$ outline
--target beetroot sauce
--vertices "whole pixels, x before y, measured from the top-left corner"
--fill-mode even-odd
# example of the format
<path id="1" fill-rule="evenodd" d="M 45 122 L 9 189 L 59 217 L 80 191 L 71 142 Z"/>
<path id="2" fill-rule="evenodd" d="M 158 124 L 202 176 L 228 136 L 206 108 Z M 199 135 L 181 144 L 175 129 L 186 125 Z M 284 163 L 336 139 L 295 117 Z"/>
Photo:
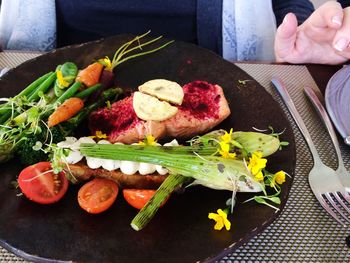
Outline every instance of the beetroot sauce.
<path id="1" fill-rule="evenodd" d="M 139 120 L 133 108 L 133 96 L 130 96 L 122 100 L 116 102 L 111 105 L 111 109 L 106 107 L 90 114 L 89 122 L 90 129 L 93 135 L 98 131 L 102 131 L 102 132 L 113 137 L 117 135 L 130 128 L 133 128 L 139 121 Z"/>
<path id="2" fill-rule="evenodd" d="M 190 111 L 188 112 L 198 119 L 219 118 L 219 109 L 220 95 L 218 94 L 216 86 L 205 81 L 194 81 L 183 86 L 184 94 L 184 99 L 182 105 L 178 108 L 185 111 Z"/>

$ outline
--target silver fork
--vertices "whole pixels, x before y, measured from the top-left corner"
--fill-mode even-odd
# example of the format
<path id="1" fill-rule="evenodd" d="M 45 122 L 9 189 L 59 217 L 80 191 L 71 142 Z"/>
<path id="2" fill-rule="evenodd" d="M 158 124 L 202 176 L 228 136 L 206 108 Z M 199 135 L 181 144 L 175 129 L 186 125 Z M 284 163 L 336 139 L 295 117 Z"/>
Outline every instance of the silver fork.
<path id="1" fill-rule="evenodd" d="M 345 167 L 344 164 L 341 154 L 339 143 L 334 129 L 330 119 L 326 111 L 318 97 L 313 89 L 309 87 L 305 87 L 304 92 L 311 102 L 326 127 L 329 134 L 333 143 L 335 151 L 337 156 L 338 162 L 338 167 L 336 170 L 336 172 L 347 192 L 349 192 L 350 190 L 350 174 Z M 349 211 L 350 213 L 350 208 Z"/>
<path id="2" fill-rule="evenodd" d="M 350 222 L 350 220 L 347 215 L 345 215 L 341 208 L 347 207 L 343 200 L 350 200 L 350 197 L 343 186 L 335 171 L 323 163 L 320 158 L 316 148 L 307 129 L 290 96 L 282 81 L 277 78 L 273 78 L 272 82 L 279 93 L 291 114 L 304 137 L 307 143 L 313 158 L 314 164 L 308 176 L 310 186 L 315 196 L 324 209 L 335 219 L 342 225 L 346 226 L 338 215 L 340 214 L 346 221 Z"/>

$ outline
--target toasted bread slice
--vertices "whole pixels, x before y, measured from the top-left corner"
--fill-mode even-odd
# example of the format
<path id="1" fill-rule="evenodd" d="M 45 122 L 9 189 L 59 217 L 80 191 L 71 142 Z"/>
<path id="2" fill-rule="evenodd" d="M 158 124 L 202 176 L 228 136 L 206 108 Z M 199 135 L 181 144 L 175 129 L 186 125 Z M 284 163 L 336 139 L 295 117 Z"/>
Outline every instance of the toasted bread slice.
<path id="1" fill-rule="evenodd" d="M 143 84 L 139 87 L 139 91 L 146 94 L 157 97 L 158 99 L 166 101 L 177 105 L 181 105 L 184 97 L 184 94 L 183 89 L 178 83 L 164 79 L 155 79 L 148 81 Z"/>

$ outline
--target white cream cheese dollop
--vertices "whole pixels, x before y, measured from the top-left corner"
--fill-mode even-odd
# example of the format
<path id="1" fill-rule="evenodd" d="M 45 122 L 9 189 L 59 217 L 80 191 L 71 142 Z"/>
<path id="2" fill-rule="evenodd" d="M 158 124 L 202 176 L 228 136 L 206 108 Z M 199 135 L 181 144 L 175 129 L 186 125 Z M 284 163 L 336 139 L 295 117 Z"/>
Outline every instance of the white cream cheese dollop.
<path id="1" fill-rule="evenodd" d="M 66 137 L 66 140 L 58 143 L 57 146 L 60 148 L 67 148 L 71 149 L 71 150 L 68 156 L 66 156 L 64 161 L 68 163 L 69 164 L 73 164 L 77 163 L 82 160 L 84 156 L 81 154 L 79 150 L 77 150 L 76 145 L 80 145 L 79 140 L 74 137 Z"/>
<path id="2" fill-rule="evenodd" d="M 86 162 L 89 168 L 96 169 L 101 167 L 109 171 L 120 169 L 122 173 L 129 175 L 136 174 L 134 173 L 138 172 L 142 175 L 152 174 L 157 171 L 158 174 L 162 175 L 166 175 L 168 172 L 168 170 L 160 165 L 156 165 L 142 162 L 140 163 L 131 161 L 119 160 L 113 160 L 105 159 L 90 157 L 86 157 Z M 65 161 L 69 164 L 75 164 L 82 160 L 84 157 L 78 150 L 81 143 L 96 143 L 92 138 L 88 137 L 81 137 L 79 140 L 73 137 L 66 137 L 66 140 L 57 144 L 58 147 L 63 148 L 67 148 L 71 149 L 69 156 L 65 157 Z M 179 146 L 178 142 L 175 139 L 170 142 L 163 145 L 165 146 Z M 111 144 L 108 140 L 100 140 L 97 144 Z M 120 142 L 115 144 L 121 144 Z"/>

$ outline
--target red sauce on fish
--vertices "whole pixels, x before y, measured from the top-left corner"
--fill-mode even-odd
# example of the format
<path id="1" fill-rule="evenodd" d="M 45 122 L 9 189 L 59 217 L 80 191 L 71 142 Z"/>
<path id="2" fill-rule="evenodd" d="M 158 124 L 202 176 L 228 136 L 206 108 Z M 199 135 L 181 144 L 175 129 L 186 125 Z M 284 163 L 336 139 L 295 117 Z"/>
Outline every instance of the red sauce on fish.
<path id="1" fill-rule="evenodd" d="M 108 108 L 104 108 L 94 112 L 90 116 L 89 123 L 92 134 L 95 134 L 96 131 L 101 131 L 106 134 L 112 134 L 110 133 L 116 134 L 120 133 L 130 128 L 133 128 L 139 120 L 133 108 L 133 96 L 130 96 L 122 100 L 116 102 L 112 104 L 110 109 Z"/>
<path id="2" fill-rule="evenodd" d="M 182 105 L 178 108 L 185 111 L 189 111 L 195 118 L 200 119 L 215 118 L 219 118 L 219 107 L 220 95 L 217 94 L 217 88 L 216 86 L 205 81 L 194 81 L 183 86 L 184 94 L 184 99 Z"/>

